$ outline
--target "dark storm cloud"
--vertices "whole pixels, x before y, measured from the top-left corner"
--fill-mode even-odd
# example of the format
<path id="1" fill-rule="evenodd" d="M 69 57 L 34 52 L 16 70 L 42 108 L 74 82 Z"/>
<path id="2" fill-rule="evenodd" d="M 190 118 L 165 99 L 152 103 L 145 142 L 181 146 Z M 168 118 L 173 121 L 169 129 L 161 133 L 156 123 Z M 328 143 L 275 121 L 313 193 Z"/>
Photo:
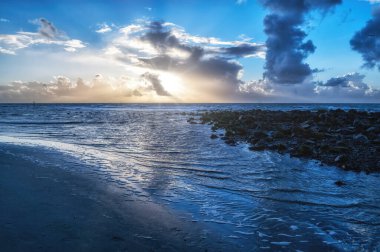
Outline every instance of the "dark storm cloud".
<path id="1" fill-rule="evenodd" d="M 225 55 L 232 57 L 238 58 L 246 56 L 253 55 L 265 51 L 265 46 L 249 43 L 242 43 L 234 46 L 228 47 L 220 48 L 220 50 L 206 50 L 198 46 L 181 43 L 179 39 L 173 34 L 170 28 L 163 25 L 163 22 L 157 21 L 153 21 L 148 24 L 149 31 L 144 34 L 141 38 L 142 41 L 147 41 L 151 43 L 156 49 L 163 53 L 169 49 L 174 48 L 186 51 L 190 53 L 192 58 L 199 58 L 205 54 L 212 53 L 220 54 Z"/>
<path id="2" fill-rule="evenodd" d="M 38 32 L 43 36 L 49 39 L 51 39 L 55 38 L 58 34 L 58 32 L 54 25 L 50 22 L 44 18 L 40 18 L 39 21 L 40 28 L 39 28 Z"/>
<path id="3" fill-rule="evenodd" d="M 266 16 L 264 20 L 265 32 L 268 36 L 266 43 L 267 50 L 266 55 L 266 60 L 264 78 L 279 84 L 294 84 L 303 82 L 306 78 L 310 76 L 314 71 L 304 60 L 309 54 L 314 52 L 316 48 L 311 40 L 303 42 L 307 35 L 301 28 L 305 20 L 305 15 L 314 10 L 319 10 L 325 12 L 341 2 L 341 0 L 291 0 L 287 1 L 279 0 L 262 0 L 263 5 L 271 10 L 272 13 Z"/>
<path id="4" fill-rule="evenodd" d="M 215 57 L 209 59 L 200 61 L 197 63 L 197 67 L 196 71 L 202 75 L 207 76 L 211 78 L 216 76 L 216 77 L 220 78 L 229 83 L 238 85 L 243 82 L 238 78 L 239 70 L 240 72 L 243 68 L 238 62 L 226 60 L 225 58 L 219 57 Z"/>
<path id="5" fill-rule="evenodd" d="M 180 47 L 180 44 L 177 38 L 173 35 L 171 33 L 170 29 L 164 27 L 162 22 L 158 21 L 153 21 L 148 24 L 147 27 L 150 30 L 142 36 L 141 39 L 143 41 L 147 41 L 151 43 L 155 48 L 162 52 L 164 52 L 169 48 L 176 48 Z"/>
<path id="6" fill-rule="evenodd" d="M 177 66 L 179 64 L 178 60 L 174 59 L 167 55 L 159 55 L 159 56 L 148 58 L 140 58 L 138 59 L 143 66 L 145 67 L 157 69 L 162 70 L 168 70 L 172 68 Z"/>
<path id="7" fill-rule="evenodd" d="M 380 8 L 377 8 L 373 13 L 373 18 L 368 21 L 365 27 L 364 27 L 354 35 L 350 42 L 352 49 L 358 52 L 362 55 L 363 60 L 365 61 L 364 66 L 368 68 L 372 68 L 377 67 L 380 72 Z"/>
<path id="8" fill-rule="evenodd" d="M 160 79 L 159 79 L 158 75 L 147 72 L 141 76 L 141 77 L 152 85 L 152 89 L 156 92 L 157 95 L 162 96 L 171 96 L 171 94 L 165 90 L 161 83 Z"/>

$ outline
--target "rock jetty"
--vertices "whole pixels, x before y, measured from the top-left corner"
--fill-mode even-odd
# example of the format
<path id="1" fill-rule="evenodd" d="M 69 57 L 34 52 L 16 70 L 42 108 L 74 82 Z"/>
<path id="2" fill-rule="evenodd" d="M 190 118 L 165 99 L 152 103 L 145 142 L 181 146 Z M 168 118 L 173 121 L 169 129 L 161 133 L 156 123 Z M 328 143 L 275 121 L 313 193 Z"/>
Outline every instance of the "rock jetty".
<path id="1" fill-rule="evenodd" d="M 215 111 L 201 113 L 200 122 L 210 124 L 214 133 L 210 135 L 212 139 L 219 138 L 215 131 L 219 129 L 225 129 L 222 138 L 227 144 L 235 145 L 239 142 L 245 142 L 250 144 L 250 149 L 254 151 L 272 150 L 282 153 L 288 153 L 292 156 L 308 158 L 318 160 L 327 165 L 333 165 L 348 170 L 370 172 L 380 172 L 380 112 L 369 112 L 353 110 L 345 111 L 340 109 L 332 110 L 304 111 L 300 110 L 286 111 L 270 111 L 257 109 L 248 111 Z M 189 123 L 195 123 L 194 118 L 190 118 Z"/>

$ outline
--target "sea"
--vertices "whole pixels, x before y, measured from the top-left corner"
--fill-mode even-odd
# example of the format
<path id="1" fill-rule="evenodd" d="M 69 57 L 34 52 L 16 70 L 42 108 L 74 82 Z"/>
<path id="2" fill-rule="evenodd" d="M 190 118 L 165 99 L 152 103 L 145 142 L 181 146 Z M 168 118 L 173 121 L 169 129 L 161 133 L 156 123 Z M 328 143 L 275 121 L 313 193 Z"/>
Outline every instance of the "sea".
<path id="1" fill-rule="evenodd" d="M 250 151 L 247 144 L 241 143 L 236 146 L 226 145 L 222 139 L 211 139 L 211 126 L 206 124 L 191 124 L 186 121 L 190 116 L 197 117 L 198 112 L 217 110 L 247 110 L 251 109 L 282 110 L 354 109 L 380 112 L 380 104 L 0 104 L 0 151 L 6 151 L 7 144 L 29 147 L 34 151 L 14 154 L 24 158 L 37 160 L 40 165 L 52 165 L 90 176 L 120 188 L 128 201 L 151 201 L 171 209 L 187 221 L 204 225 L 204 231 L 220 234 L 227 243 L 236 245 L 242 251 L 272 250 L 281 251 L 380 251 L 380 174 L 375 173 L 369 174 L 345 171 L 332 166 L 323 165 L 315 160 L 300 159 L 269 151 Z M 340 187 L 334 184 L 338 179 L 348 184 Z M 41 150 L 50 155 L 41 156 Z"/>

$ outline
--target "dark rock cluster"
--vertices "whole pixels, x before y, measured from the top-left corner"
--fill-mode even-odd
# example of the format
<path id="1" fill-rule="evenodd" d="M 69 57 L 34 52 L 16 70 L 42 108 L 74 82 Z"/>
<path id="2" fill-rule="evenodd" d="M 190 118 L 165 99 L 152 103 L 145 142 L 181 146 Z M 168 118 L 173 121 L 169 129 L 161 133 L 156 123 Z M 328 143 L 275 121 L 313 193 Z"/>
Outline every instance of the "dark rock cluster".
<path id="1" fill-rule="evenodd" d="M 207 123 L 212 125 L 212 130 L 225 129 L 225 134 L 221 137 L 227 144 L 234 145 L 239 142 L 246 142 L 250 144 L 250 149 L 256 151 L 271 150 L 283 153 L 288 153 L 292 156 L 310 158 L 318 160 L 325 164 L 337 166 L 347 170 L 371 172 L 380 172 L 380 112 L 369 112 L 353 110 L 345 111 L 340 109 L 334 110 L 303 111 L 299 110 L 287 111 L 269 111 L 260 109 L 247 111 L 215 111 L 202 113 L 200 119 L 201 123 Z M 196 120 L 192 118 L 188 121 L 193 124 Z M 217 135 L 213 133 L 210 138 L 215 139 Z"/>

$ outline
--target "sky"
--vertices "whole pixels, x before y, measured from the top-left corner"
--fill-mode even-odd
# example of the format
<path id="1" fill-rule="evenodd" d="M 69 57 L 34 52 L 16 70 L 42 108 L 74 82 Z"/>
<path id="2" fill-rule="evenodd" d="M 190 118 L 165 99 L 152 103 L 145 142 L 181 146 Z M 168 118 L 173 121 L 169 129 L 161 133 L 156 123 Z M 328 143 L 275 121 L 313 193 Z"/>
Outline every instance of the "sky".
<path id="1" fill-rule="evenodd" d="M 191 0 L 155 0 L 130 1 L 126 0 L 40 1 L 2 0 L 0 4 L 0 102 L 126 102 L 160 103 L 167 102 L 181 103 L 206 102 L 380 102 L 380 0 Z"/>

